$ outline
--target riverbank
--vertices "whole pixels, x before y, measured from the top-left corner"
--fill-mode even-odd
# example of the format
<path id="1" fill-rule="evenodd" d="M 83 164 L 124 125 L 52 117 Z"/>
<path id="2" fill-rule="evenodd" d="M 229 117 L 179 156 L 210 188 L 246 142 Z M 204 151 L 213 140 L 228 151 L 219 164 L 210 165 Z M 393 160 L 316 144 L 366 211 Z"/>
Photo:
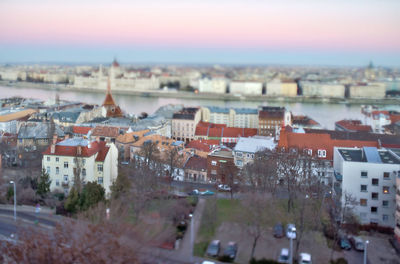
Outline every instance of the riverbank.
<path id="1" fill-rule="evenodd" d="M 198 100 L 239 101 L 253 102 L 292 103 L 323 104 L 342 104 L 367 105 L 371 104 L 376 105 L 396 105 L 400 104 L 400 98 L 371 99 L 367 98 L 334 98 L 312 97 L 301 96 L 291 97 L 275 97 L 263 95 L 246 95 L 224 94 L 198 93 L 183 91 L 174 91 L 154 90 L 144 91 L 122 90 L 112 89 L 113 94 L 122 95 L 128 95 L 140 97 L 167 98 Z M 27 88 L 57 91 L 82 92 L 101 94 L 105 93 L 105 90 L 76 88 L 70 85 L 60 84 L 39 83 L 25 82 L 18 82 L 0 81 L 0 86 L 3 86 L 19 88 Z"/>

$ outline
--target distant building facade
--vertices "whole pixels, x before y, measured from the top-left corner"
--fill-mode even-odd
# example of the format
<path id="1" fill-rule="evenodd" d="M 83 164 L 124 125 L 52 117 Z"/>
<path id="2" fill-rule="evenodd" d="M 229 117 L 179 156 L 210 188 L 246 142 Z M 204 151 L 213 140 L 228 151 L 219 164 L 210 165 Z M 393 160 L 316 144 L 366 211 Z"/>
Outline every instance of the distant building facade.
<path id="1" fill-rule="evenodd" d="M 194 138 L 197 124 L 201 121 L 201 112 L 200 108 L 194 107 L 187 107 L 173 114 L 171 130 L 172 138 L 177 140 L 188 141 L 193 140 Z"/>
<path id="2" fill-rule="evenodd" d="M 229 92 L 232 94 L 252 95 L 262 95 L 263 82 L 251 81 L 231 81 L 229 87 Z"/>

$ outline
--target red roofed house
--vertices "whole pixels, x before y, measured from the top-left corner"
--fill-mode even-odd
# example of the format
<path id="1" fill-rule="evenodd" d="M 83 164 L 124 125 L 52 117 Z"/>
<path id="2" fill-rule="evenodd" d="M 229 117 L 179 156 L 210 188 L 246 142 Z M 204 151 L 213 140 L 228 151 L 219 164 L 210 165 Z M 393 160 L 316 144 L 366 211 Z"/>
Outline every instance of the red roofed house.
<path id="1" fill-rule="evenodd" d="M 341 131 L 354 132 L 364 131 L 368 132 L 372 132 L 372 130 L 371 126 L 367 125 L 362 125 L 361 121 L 359 120 L 341 120 L 335 123 L 335 130 Z"/>
<path id="2" fill-rule="evenodd" d="M 195 135 L 195 139 L 218 140 L 222 143 L 237 143 L 240 137 L 251 137 L 257 135 L 258 130 L 254 128 L 245 128 L 229 127 L 208 123 L 210 125 L 205 126 L 207 123 L 201 122 L 196 128 Z"/>
<path id="3" fill-rule="evenodd" d="M 220 141 L 218 140 L 205 140 L 202 139 L 198 140 L 194 140 L 190 142 L 186 145 L 186 148 L 198 150 L 204 152 L 209 152 L 213 150 L 216 147 L 220 145 Z"/>
<path id="4" fill-rule="evenodd" d="M 184 179 L 187 181 L 206 182 L 208 181 L 207 174 L 207 158 L 201 157 L 196 155 L 191 157 L 187 160 L 187 161 L 184 166 Z"/>
<path id="5" fill-rule="evenodd" d="M 92 130 L 92 127 L 75 126 L 74 126 L 72 131 L 75 138 L 76 137 L 81 137 L 85 136 L 90 132 L 88 131 Z"/>
<path id="6" fill-rule="evenodd" d="M 111 91 L 111 87 L 110 80 L 108 80 L 108 83 L 106 97 L 102 105 L 102 106 L 106 108 L 107 113 L 106 116 L 109 117 L 122 117 L 123 115 L 121 110 L 119 106 L 117 105 L 116 104 L 112 96 Z"/>
<path id="7" fill-rule="evenodd" d="M 120 135 L 120 128 L 116 127 L 108 126 L 96 126 L 91 132 L 91 139 L 95 139 L 97 141 L 103 141 L 115 143 L 116 138 Z"/>
<path id="8" fill-rule="evenodd" d="M 107 196 L 110 192 L 110 187 L 117 177 L 118 171 L 118 151 L 113 143 L 108 144 L 103 141 L 96 141 L 90 142 L 89 140 L 81 138 L 70 138 L 59 142 L 55 136 L 51 145 L 43 153 L 42 166 L 50 176 L 51 181 L 50 190 L 62 190 L 66 195 L 73 185 L 75 176 L 79 173 L 81 179 L 83 183 L 92 182 L 96 182 L 104 187 Z"/>

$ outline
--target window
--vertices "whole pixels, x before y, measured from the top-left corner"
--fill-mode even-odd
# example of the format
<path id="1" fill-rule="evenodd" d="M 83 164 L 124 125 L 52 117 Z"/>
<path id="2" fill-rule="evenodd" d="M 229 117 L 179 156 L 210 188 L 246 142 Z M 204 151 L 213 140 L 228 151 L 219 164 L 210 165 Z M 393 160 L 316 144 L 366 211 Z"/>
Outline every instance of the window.
<path id="1" fill-rule="evenodd" d="M 372 185 L 374 186 L 378 186 L 379 184 L 379 179 L 375 178 L 373 178 L 372 181 Z"/>
<path id="2" fill-rule="evenodd" d="M 59 162 L 59 158 L 57 156 L 56 158 L 56 162 Z"/>
<path id="3" fill-rule="evenodd" d="M 361 187 L 360 191 L 363 192 L 367 192 L 367 185 L 361 185 Z"/>
<path id="4" fill-rule="evenodd" d="M 242 152 L 237 152 L 236 155 L 238 157 L 242 157 Z"/>
<path id="5" fill-rule="evenodd" d="M 50 161 L 50 157 L 47 157 L 47 161 Z"/>
<path id="6" fill-rule="evenodd" d="M 389 201 L 387 200 L 383 200 L 382 203 L 383 208 L 384 207 L 388 207 L 389 205 Z"/>
<path id="7" fill-rule="evenodd" d="M 59 174 L 59 167 L 56 167 L 56 174 Z"/>
<path id="8" fill-rule="evenodd" d="M 368 175 L 369 174 L 365 171 L 361 171 L 361 176 L 362 178 L 366 178 Z"/>
<path id="9" fill-rule="evenodd" d="M 64 168 L 68 168 L 68 162 L 64 162 Z"/>
<path id="10" fill-rule="evenodd" d="M 97 171 L 102 172 L 103 170 L 103 165 L 102 164 L 98 164 L 97 167 Z"/>
<path id="11" fill-rule="evenodd" d="M 237 166 L 242 166 L 243 164 L 244 163 L 240 160 L 237 160 L 236 163 Z"/>
<path id="12" fill-rule="evenodd" d="M 68 175 L 64 175 L 64 182 L 68 182 Z"/>
<path id="13" fill-rule="evenodd" d="M 384 214 L 383 216 L 382 214 L 382 219 L 385 223 L 386 222 L 389 220 L 389 216 Z"/>
<path id="14" fill-rule="evenodd" d="M 98 177 L 98 184 L 103 184 L 103 177 Z"/>
<path id="15" fill-rule="evenodd" d="M 82 169 L 82 176 L 86 176 L 86 169 Z"/>
<path id="16" fill-rule="evenodd" d="M 211 165 L 216 166 L 217 164 L 217 162 L 213 160 L 212 162 L 211 160 Z"/>
<path id="17" fill-rule="evenodd" d="M 371 193 L 371 196 L 372 200 L 377 200 L 379 198 L 379 194 L 375 192 Z"/>
<path id="18" fill-rule="evenodd" d="M 312 153 L 312 149 L 308 149 L 307 151 L 308 155 L 310 155 L 311 157 Z"/>
<path id="19" fill-rule="evenodd" d="M 388 180 L 390 179 L 390 173 L 388 172 L 384 172 L 383 175 L 383 179 Z"/>
<path id="20" fill-rule="evenodd" d="M 371 213 L 377 213 L 378 212 L 378 208 L 376 207 L 371 207 Z"/>
<path id="21" fill-rule="evenodd" d="M 251 154 L 251 158 L 255 159 L 254 158 L 254 154 Z"/>
<path id="22" fill-rule="evenodd" d="M 360 206 L 367 206 L 367 199 L 360 199 Z"/>
<path id="23" fill-rule="evenodd" d="M 48 165 L 47 169 L 46 169 L 48 174 L 50 174 L 50 167 Z"/>
<path id="24" fill-rule="evenodd" d="M 325 158 L 326 156 L 326 150 L 318 150 L 318 157 L 322 157 Z"/>
<path id="25" fill-rule="evenodd" d="M 389 187 L 387 186 L 383 186 L 383 193 L 385 194 L 389 194 Z"/>
<path id="26" fill-rule="evenodd" d="M 216 170 L 211 170 L 211 174 L 216 175 L 217 174 Z"/>
<path id="27" fill-rule="evenodd" d="M 56 186 L 59 186 L 60 184 L 59 180 L 57 178 L 56 182 Z"/>
<path id="28" fill-rule="evenodd" d="M 86 159 L 82 159 L 82 166 L 85 166 L 85 163 Z"/>

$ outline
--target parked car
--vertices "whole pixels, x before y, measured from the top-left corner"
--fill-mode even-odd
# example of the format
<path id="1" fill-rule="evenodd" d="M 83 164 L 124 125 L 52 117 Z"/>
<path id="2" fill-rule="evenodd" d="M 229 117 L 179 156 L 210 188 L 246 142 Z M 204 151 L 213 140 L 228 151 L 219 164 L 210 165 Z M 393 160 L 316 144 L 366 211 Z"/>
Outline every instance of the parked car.
<path id="1" fill-rule="evenodd" d="M 350 239 L 350 241 L 354 249 L 356 249 L 358 251 L 364 251 L 365 245 L 364 246 L 364 241 L 361 237 L 353 236 Z"/>
<path id="2" fill-rule="evenodd" d="M 217 257 L 219 255 L 220 247 L 220 241 L 218 240 L 213 240 L 209 245 L 206 252 L 207 255 L 213 257 Z"/>
<path id="3" fill-rule="evenodd" d="M 343 249 L 347 250 L 351 250 L 352 247 L 350 242 L 349 239 L 348 240 L 346 236 L 341 236 L 338 242 L 339 246 Z"/>
<path id="4" fill-rule="evenodd" d="M 286 234 L 287 238 L 297 239 L 296 238 L 296 228 L 294 224 L 288 224 L 286 230 Z"/>
<path id="5" fill-rule="evenodd" d="M 188 195 L 195 196 L 200 194 L 199 190 L 195 189 L 193 190 L 189 192 L 188 191 Z"/>
<path id="6" fill-rule="evenodd" d="M 219 184 L 218 186 L 218 190 L 220 191 L 224 191 L 229 192 L 231 191 L 231 187 L 230 187 L 227 185 Z"/>
<path id="7" fill-rule="evenodd" d="M 277 223 L 274 227 L 273 229 L 273 233 L 274 237 L 279 238 L 281 238 L 285 236 L 284 231 L 283 225 L 281 223 Z"/>
<path id="8" fill-rule="evenodd" d="M 312 264 L 311 257 L 311 255 L 307 253 L 300 253 L 299 256 L 299 262 L 297 263 L 302 264 Z"/>
<path id="9" fill-rule="evenodd" d="M 206 191 L 202 191 L 198 193 L 203 196 L 214 195 L 214 192 L 213 192 L 209 190 L 204 190 Z"/>
<path id="10" fill-rule="evenodd" d="M 225 250 L 224 251 L 223 256 L 231 258 L 230 259 L 230 260 L 234 260 L 236 257 L 237 252 L 238 248 L 238 247 L 236 242 L 229 242 Z"/>
<path id="11" fill-rule="evenodd" d="M 209 261 L 204 261 L 200 264 L 215 264 L 215 262 Z"/>
<path id="12" fill-rule="evenodd" d="M 290 262 L 289 257 L 289 249 L 285 248 L 282 248 L 279 256 L 277 262 L 280 263 L 288 263 Z"/>

